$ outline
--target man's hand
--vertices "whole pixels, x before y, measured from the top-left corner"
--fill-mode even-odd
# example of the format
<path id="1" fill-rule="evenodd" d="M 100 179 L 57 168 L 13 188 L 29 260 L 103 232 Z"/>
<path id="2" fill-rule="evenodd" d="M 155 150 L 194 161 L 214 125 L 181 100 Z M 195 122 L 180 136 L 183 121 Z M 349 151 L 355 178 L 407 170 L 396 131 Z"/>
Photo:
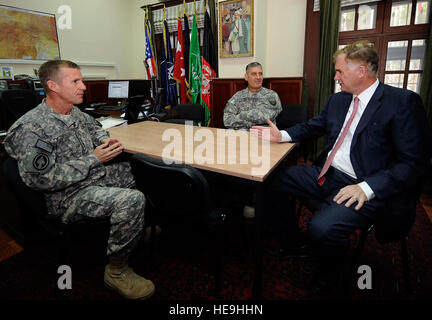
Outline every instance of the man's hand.
<path id="1" fill-rule="evenodd" d="M 270 127 L 259 126 L 255 126 L 251 127 L 250 132 L 265 140 L 268 140 L 272 142 L 280 142 L 282 137 L 282 136 L 279 130 L 276 126 L 276 125 L 272 123 L 269 119 L 267 119 L 267 123 L 268 123 Z"/>
<path id="2" fill-rule="evenodd" d="M 340 204 L 344 202 L 346 200 L 348 200 L 345 204 L 346 207 L 350 207 L 353 203 L 357 201 L 359 203 L 355 206 L 355 210 L 359 210 L 367 200 L 368 200 L 366 195 L 363 191 L 360 186 L 356 185 L 348 185 L 340 190 L 336 196 L 332 199 L 337 203 Z"/>
<path id="3" fill-rule="evenodd" d="M 100 163 L 104 163 L 110 161 L 122 152 L 124 148 L 122 144 L 115 139 L 103 139 L 104 143 L 94 149 L 93 154 L 99 159 Z"/>
<path id="4" fill-rule="evenodd" d="M 102 142 L 103 143 L 109 143 L 107 144 L 111 145 L 115 143 L 117 143 L 120 141 L 114 138 L 105 138 L 107 139 L 103 139 Z"/>

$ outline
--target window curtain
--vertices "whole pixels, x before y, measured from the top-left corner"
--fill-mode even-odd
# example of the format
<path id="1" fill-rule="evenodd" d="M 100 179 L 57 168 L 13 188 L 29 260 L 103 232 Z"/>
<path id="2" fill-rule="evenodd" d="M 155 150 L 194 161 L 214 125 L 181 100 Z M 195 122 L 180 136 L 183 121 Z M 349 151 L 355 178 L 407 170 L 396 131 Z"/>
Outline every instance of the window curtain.
<path id="1" fill-rule="evenodd" d="M 316 88 L 314 110 L 314 115 L 317 115 L 321 110 L 327 101 L 330 95 L 334 93 L 334 70 L 333 55 L 338 47 L 338 36 L 339 22 L 340 6 L 341 0 L 320 0 L 320 30 L 318 71 L 316 83 Z M 314 151 L 314 158 L 318 155 L 325 145 L 326 137 L 316 140 Z"/>
<path id="2" fill-rule="evenodd" d="M 204 12 L 205 0 L 196 0 L 195 2 L 191 2 L 185 3 L 187 12 L 189 17 L 189 24 L 191 27 L 195 8 L 196 8 L 196 14 L 197 28 L 204 28 Z M 167 22 L 169 31 L 172 32 L 177 32 L 177 21 L 179 10 L 180 8 L 181 17 L 183 17 L 184 3 L 172 6 L 167 6 L 165 9 L 166 13 L 165 17 Z M 152 14 L 153 18 L 153 23 L 155 34 L 159 34 L 163 32 L 164 10 L 163 8 L 159 9 L 155 9 Z"/>
<path id="3" fill-rule="evenodd" d="M 427 46 L 425 55 L 424 60 L 425 61 L 424 66 L 421 83 L 420 90 L 420 95 L 422 98 L 429 122 L 432 126 L 432 7 L 429 16 L 429 22 L 430 26 L 429 37 L 427 41 Z"/>

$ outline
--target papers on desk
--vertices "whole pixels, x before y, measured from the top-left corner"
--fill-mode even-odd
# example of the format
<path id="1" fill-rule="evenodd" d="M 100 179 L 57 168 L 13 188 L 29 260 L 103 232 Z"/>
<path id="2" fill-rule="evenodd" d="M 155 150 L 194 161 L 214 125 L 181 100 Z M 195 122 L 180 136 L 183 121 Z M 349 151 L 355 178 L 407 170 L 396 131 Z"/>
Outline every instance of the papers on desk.
<path id="1" fill-rule="evenodd" d="M 146 115 L 146 119 L 147 117 L 147 112 L 146 112 L 143 114 L 142 112 L 139 112 L 137 120 L 138 118 L 138 120 L 140 119 L 144 119 L 144 115 L 145 113 Z M 126 114 L 124 113 L 123 112 L 120 116 L 120 118 L 124 118 Z"/>
<path id="2" fill-rule="evenodd" d="M 117 118 L 107 117 L 102 117 L 97 119 L 102 125 L 103 130 L 104 129 L 108 129 L 114 127 L 120 126 L 127 125 L 127 120 Z"/>

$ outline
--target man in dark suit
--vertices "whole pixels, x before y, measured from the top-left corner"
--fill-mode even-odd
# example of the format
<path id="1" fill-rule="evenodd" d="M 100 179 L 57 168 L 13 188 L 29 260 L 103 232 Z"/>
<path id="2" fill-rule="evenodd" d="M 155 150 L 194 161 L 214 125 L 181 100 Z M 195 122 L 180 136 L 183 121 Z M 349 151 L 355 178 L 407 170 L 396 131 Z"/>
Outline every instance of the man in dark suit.
<path id="1" fill-rule="evenodd" d="M 342 92 L 332 95 L 319 115 L 307 122 L 279 131 L 276 126 L 269 121 L 270 131 L 269 139 L 274 142 L 295 142 L 308 138 L 316 138 L 327 135 L 327 144 L 315 165 L 289 167 L 276 177 L 270 188 L 270 202 L 274 207 L 267 213 L 276 215 L 272 218 L 280 228 L 284 226 L 285 240 L 284 247 L 298 248 L 301 244 L 295 215 L 287 210 L 286 195 L 291 195 L 314 199 L 319 205 L 311 220 L 308 230 L 311 248 L 318 259 L 321 278 L 333 280 L 343 262 L 349 243 L 349 237 L 357 229 L 364 229 L 374 223 L 389 199 L 412 188 L 417 184 L 425 169 L 430 158 L 430 133 L 421 99 L 416 93 L 382 84 L 377 78 L 378 66 L 378 56 L 371 43 L 361 41 L 348 45 L 334 54 L 335 70 L 335 79 L 340 84 Z M 250 130 L 262 138 L 265 127 L 256 126 Z"/>

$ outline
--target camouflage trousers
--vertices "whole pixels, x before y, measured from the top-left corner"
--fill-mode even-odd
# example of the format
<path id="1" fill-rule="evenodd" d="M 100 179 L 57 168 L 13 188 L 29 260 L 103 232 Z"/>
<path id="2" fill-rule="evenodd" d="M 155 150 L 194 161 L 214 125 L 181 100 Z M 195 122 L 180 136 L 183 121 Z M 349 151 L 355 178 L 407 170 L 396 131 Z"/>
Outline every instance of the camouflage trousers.
<path id="1" fill-rule="evenodd" d="M 122 162 L 105 166 L 106 170 L 106 176 L 96 182 L 96 184 L 85 187 L 66 200 L 63 204 L 67 211 L 73 210 L 73 215 L 70 221 L 84 220 L 90 218 L 102 218 L 109 217 L 111 226 L 108 240 L 107 251 L 107 256 L 114 256 L 118 258 L 126 258 L 136 246 L 142 234 L 144 225 L 144 219 L 145 197 L 139 190 L 131 189 L 135 187 L 135 181 L 130 169 L 130 164 L 126 162 Z"/>

